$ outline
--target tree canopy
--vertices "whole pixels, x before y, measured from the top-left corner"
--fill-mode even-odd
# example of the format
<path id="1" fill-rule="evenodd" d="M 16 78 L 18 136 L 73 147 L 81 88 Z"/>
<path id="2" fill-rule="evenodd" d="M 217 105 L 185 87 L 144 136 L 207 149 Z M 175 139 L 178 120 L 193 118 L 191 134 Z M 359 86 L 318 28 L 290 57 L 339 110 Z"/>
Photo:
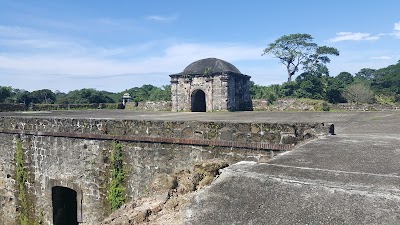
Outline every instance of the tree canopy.
<path id="1" fill-rule="evenodd" d="M 333 77 L 327 74 L 304 72 L 297 77 L 295 81 L 283 83 L 282 85 L 260 86 L 262 85 L 251 85 L 251 94 L 253 98 L 259 98 L 272 99 L 289 97 L 296 98 L 304 98 L 319 99 L 327 101 L 331 103 L 343 103 L 347 102 L 354 103 L 370 103 L 374 102 L 386 104 L 400 103 L 400 61 L 397 64 L 376 70 L 374 69 L 363 68 L 354 75 L 348 72 L 340 72 L 337 76 Z"/>
<path id="2" fill-rule="evenodd" d="M 328 72 L 325 64 L 330 62 L 328 55 L 339 55 L 339 51 L 332 47 L 323 46 L 319 46 L 313 42 L 313 37 L 308 34 L 299 34 L 295 34 L 285 35 L 279 38 L 274 42 L 269 44 L 267 48 L 264 51 L 262 55 L 266 55 L 267 54 L 272 55 L 280 60 L 280 61 L 286 68 L 288 76 L 288 82 L 292 81 L 292 76 L 302 68 L 306 72 L 310 73 L 321 72 Z"/>
<path id="3" fill-rule="evenodd" d="M 48 89 L 35 90 L 31 92 L 20 89 L 13 89 L 12 87 L 0 86 L 0 103 L 21 103 L 27 105 L 32 103 L 39 104 L 77 104 L 100 103 L 115 103 L 122 102 L 122 97 L 124 93 L 130 93 L 133 101 L 166 101 L 170 100 L 171 96 L 170 86 L 169 85 L 158 87 L 151 85 L 144 85 L 141 87 L 136 87 L 120 92 L 115 93 L 88 88 L 78 90 L 74 90 L 67 93 L 56 91 L 54 92 Z"/>

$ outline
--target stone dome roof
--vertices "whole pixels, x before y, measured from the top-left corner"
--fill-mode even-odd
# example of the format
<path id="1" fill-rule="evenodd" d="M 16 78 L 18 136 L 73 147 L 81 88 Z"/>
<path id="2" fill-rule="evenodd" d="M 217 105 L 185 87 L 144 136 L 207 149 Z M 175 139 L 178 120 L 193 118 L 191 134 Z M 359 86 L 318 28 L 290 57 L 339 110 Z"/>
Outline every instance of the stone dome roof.
<path id="1" fill-rule="evenodd" d="M 229 63 L 223 60 L 215 58 L 206 58 L 194 62 L 189 65 L 183 70 L 182 74 L 199 74 L 210 73 L 210 74 L 226 72 L 231 72 L 241 74 L 241 73 L 236 67 Z"/>

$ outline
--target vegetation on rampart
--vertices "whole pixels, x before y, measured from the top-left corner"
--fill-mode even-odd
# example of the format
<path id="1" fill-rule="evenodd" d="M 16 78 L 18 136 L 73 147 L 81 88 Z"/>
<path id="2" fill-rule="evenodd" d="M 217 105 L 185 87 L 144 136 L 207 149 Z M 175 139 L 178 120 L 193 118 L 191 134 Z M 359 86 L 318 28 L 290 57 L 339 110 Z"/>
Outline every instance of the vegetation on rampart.
<path id="1" fill-rule="evenodd" d="M 18 219 L 18 224 L 23 225 L 38 225 L 42 224 L 42 221 L 35 218 L 34 213 L 34 206 L 32 202 L 28 198 L 28 190 L 26 184 L 28 181 L 28 174 L 25 168 L 24 157 L 24 151 L 22 145 L 22 141 L 19 139 L 17 139 L 16 144 L 16 151 L 15 155 L 16 167 L 16 182 L 18 194 L 18 214 L 17 221 Z"/>
<path id="2" fill-rule="evenodd" d="M 125 179 L 125 175 L 123 163 L 122 152 L 122 145 L 118 142 L 113 142 L 113 148 L 111 152 L 111 178 L 108 189 L 107 199 L 111 207 L 111 210 L 114 211 L 120 208 L 126 201 L 126 189 L 124 185 Z"/>

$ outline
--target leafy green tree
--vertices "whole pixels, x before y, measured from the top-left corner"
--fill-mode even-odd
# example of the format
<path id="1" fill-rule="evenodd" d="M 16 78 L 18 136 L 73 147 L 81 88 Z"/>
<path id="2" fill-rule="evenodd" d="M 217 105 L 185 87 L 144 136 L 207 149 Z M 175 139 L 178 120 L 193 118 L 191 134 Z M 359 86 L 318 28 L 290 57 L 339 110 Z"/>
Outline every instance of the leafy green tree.
<path id="1" fill-rule="evenodd" d="M 295 82 L 287 82 L 283 84 L 282 85 L 279 91 L 279 97 L 295 97 L 295 91 L 299 88 L 297 83 Z"/>
<path id="2" fill-rule="evenodd" d="M 31 93 L 28 91 L 21 89 L 14 89 L 13 92 L 13 99 L 15 103 L 22 103 L 28 106 L 32 101 Z"/>
<path id="3" fill-rule="evenodd" d="M 327 55 L 339 55 L 339 51 L 335 48 L 323 46 L 319 46 L 315 43 L 313 43 L 313 37 L 308 34 L 292 34 L 288 35 L 285 35 L 279 38 L 272 43 L 270 43 L 266 49 L 264 49 L 263 55 L 269 54 L 274 56 L 279 59 L 282 64 L 285 65 L 288 75 L 288 82 L 291 82 L 292 77 L 295 73 L 299 71 L 300 67 L 303 66 L 306 72 L 310 72 L 320 70 L 320 67 L 325 65 L 326 63 L 331 62 Z"/>
<path id="4" fill-rule="evenodd" d="M 107 96 L 104 92 L 93 89 L 82 89 L 78 90 L 71 91 L 67 94 L 63 96 L 62 96 L 58 99 L 57 103 L 64 104 L 79 104 L 100 103 L 113 103 L 115 102 L 111 97 Z"/>
<path id="5" fill-rule="evenodd" d="M 322 76 L 317 76 L 307 73 L 303 73 L 297 77 L 296 81 L 299 87 L 299 89 L 295 92 L 295 96 L 299 98 L 323 99 L 324 93 L 322 80 Z"/>
<path id="6" fill-rule="evenodd" d="M 324 46 L 318 46 L 316 49 L 315 53 L 310 55 L 307 60 L 303 63 L 305 73 L 306 72 L 316 75 L 329 75 L 329 72 L 327 67 L 326 66 L 327 63 L 330 63 L 331 59 L 327 56 L 330 55 L 339 56 L 339 52 L 336 48 Z"/>
<path id="7" fill-rule="evenodd" d="M 47 89 L 40 89 L 42 90 L 38 90 L 31 92 L 31 98 L 33 103 L 40 104 L 45 104 L 54 103 L 56 99 L 56 97 L 54 93 L 51 90 Z"/>
<path id="8" fill-rule="evenodd" d="M 278 98 L 280 89 L 281 86 L 279 85 L 274 84 L 269 86 L 265 86 L 253 84 L 255 83 L 251 81 L 250 84 L 250 94 L 252 99 L 265 99 L 272 103 Z"/>
<path id="9" fill-rule="evenodd" d="M 7 86 L 0 86 L 0 103 L 4 103 L 6 99 L 10 97 L 12 94 L 12 88 Z"/>
<path id="10" fill-rule="evenodd" d="M 357 77 L 360 78 L 367 80 L 370 80 L 374 78 L 375 77 L 375 73 L 376 71 L 377 70 L 368 68 L 364 68 L 362 69 L 354 75 Z"/>
<path id="11" fill-rule="evenodd" d="M 159 88 L 155 88 L 150 92 L 149 99 L 147 100 L 152 101 L 170 101 L 171 99 L 171 89 L 170 85 L 166 85 Z"/>
<path id="12" fill-rule="evenodd" d="M 345 85 L 344 81 L 337 76 L 335 77 L 329 77 L 327 83 L 327 87 L 325 95 L 325 100 L 331 103 L 342 103 L 346 102 L 346 100 L 343 96 L 342 94 L 345 87 Z"/>
<path id="13" fill-rule="evenodd" d="M 144 85 L 141 87 L 136 87 L 132 88 L 120 93 L 120 97 L 125 93 L 129 93 L 131 96 L 133 101 L 139 102 L 144 101 L 170 101 L 171 99 L 171 90 L 170 85 L 166 85 L 161 87 L 161 88 L 151 85 Z"/>
<path id="14" fill-rule="evenodd" d="M 352 75 L 350 73 L 346 72 L 340 72 L 342 73 L 338 73 L 340 74 L 336 76 L 336 80 L 337 79 L 343 82 L 344 85 L 348 85 L 352 83 L 353 83 L 354 80 Z"/>
<path id="15" fill-rule="evenodd" d="M 383 94 L 389 96 L 393 96 L 398 100 L 396 101 L 400 101 L 400 62 L 396 63 L 398 64 L 387 66 L 389 67 L 382 68 L 375 71 L 373 80 L 372 78 L 371 81 L 371 85 L 372 89 L 376 91 L 378 93 Z"/>

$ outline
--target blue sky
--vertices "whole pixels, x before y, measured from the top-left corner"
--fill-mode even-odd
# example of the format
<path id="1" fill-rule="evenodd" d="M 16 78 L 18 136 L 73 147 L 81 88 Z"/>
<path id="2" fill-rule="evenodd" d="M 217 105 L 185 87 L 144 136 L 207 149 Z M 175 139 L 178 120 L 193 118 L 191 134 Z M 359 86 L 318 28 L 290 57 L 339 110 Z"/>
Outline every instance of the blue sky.
<path id="1" fill-rule="evenodd" d="M 13 0 L 0 0 L 0 86 L 10 86 L 31 91 L 46 88 L 65 92 L 83 88 L 91 88 L 116 92 L 145 84 L 150 84 L 158 86 L 169 84 L 169 74 L 181 72 L 187 65 L 196 60 L 209 57 L 216 57 L 234 64 L 242 73 L 250 75 L 255 83 L 265 85 L 287 81 L 285 69 L 276 58 L 261 55 L 267 45 L 283 35 L 298 33 L 306 33 L 313 36 L 317 44 L 335 47 L 340 51 L 340 56 L 331 58 L 332 62 L 328 66 L 332 77 L 343 71 L 355 73 L 364 68 L 379 68 L 394 64 L 400 59 L 400 1 L 396 0 L 353 0 L 317 1 L 311 0 L 297 1 L 293 0 L 281 1 L 266 0 L 232 1 L 204 0 L 200 1 L 166 0 L 127 1 L 77 0 L 62 1 L 48 0 L 23 1 Z"/>

